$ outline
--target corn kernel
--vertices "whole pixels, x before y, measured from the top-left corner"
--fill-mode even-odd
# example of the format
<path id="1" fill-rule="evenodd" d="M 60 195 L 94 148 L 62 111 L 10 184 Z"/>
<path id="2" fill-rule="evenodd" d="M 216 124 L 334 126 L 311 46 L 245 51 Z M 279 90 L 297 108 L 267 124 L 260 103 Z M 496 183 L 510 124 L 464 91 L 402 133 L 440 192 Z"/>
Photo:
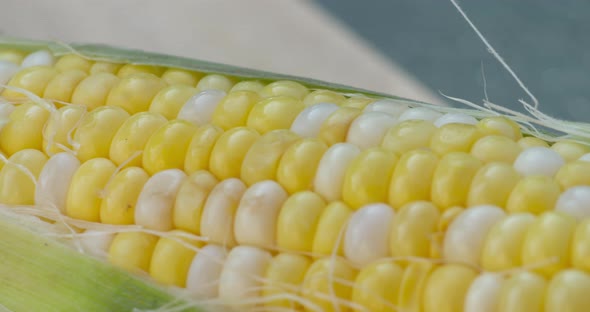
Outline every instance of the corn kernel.
<path id="1" fill-rule="evenodd" d="M 42 131 L 45 124 L 50 115 L 48 110 L 38 104 L 29 102 L 17 106 L 10 114 L 8 123 L 0 130 L 0 148 L 9 156 L 23 149 L 36 149 L 41 150 L 43 143 L 43 138 Z"/>
<path id="2" fill-rule="evenodd" d="M 145 145 L 144 151 L 142 157 L 142 161 L 144 168 L 149 174 L 153 174 L 159 171 L 172 168 L 184 168 L 185 162 L 185 156 L 193 135 L 197 130 L 196 126 L 181 120 L 172 120 L 159 128 L 152 134 Z"/>
<path id="3" fill-rule="evenodd" d="M 0 172 L 0 201 L 6 205 L 31 205 L 35 203 L 35 186 L 36 180 L 41 172 L 43 167 L 48 159 L 40 150 L 25 149 L 15 153 L 8 159 L 8 163 L 5 163 Z"/>
<path id="4" fill-rule="evenodd" d="M 46 99 L 55 100 L 55 101 L 68 103 L 71 101 L 72 95 L 75 90 L 77 86 L 81 81 L 87 77 L 87 75 L 85 72 L 78 70 L 71 70 L 67 71 L 64 71 L 54 76 L 52 80 L 48 83 L 44 91 L 43 97 Z"/>
<path id="5" fill-rule="evenodd" d="M 403 269 L 395 263 L 390 261 L 379 261 L 363 268 L 356 277 L 352 297 L 353 302 L 370 311 L 376 311 L 391 312 L 396 311 L 398 297 L 403 275 Z"/>
<path id="6" fill-rule="evenodd" d="M 142 168 L 136 167 L 129 167 L 119 172 L 106 184 L 103 197 L 100 208 L 100 222 L 110 224 L 134 224 L 135 207 L 138 198 L 143 187 L 148 180 L 149 176 Z"/>
<path id="7" fill-rule="evenodd" d="M 395 214 L 393 208 L 383 203 L 377 203 L 363 206 L 353 213 L 349 219 L 344 236 L 344 253 L 346 258 L 356 265 L 362 267 L 387 256 L 389 253 L 388 235 L 391 231 L 391 226 Z"/>
<path id="8" fill-rule="evenodd" d="M 581 144 L 576 142 L 568 141 L 561 141 L 554 143 L 550 148 L 555 151 L 563 157 L 566 162 L 568 162 L 576 160 L 586 153 L 590 152 L 590 148 L 586 145 Z"/>
<path id="9" fill-rule="evenodd" d="M 315 256 L 328 255 L 344 255 L 343 244 L 345 227 L 353 212 L 353 210 L 344 203 L 340 201 L 333 201 L 326 206 L 319 218 L 312 247 L 312 251 Z"/>
<path id="10" fill-rule="evenodd" d="M 108 96 L 111 90 L 119 83 L 120 79 L 116 76 L 110 73 L 103 73 L 93 74 L 87 77 L 80 82 L 75 89 L 71 97 L 71 102 L 75 104 L 83 105 L 87 107 L 89 111 L 101 106 L 105 105 Z"/>
<path id="11" fill-rule="evenodd" d="M 226 246 L 234 246 L 236 243 L 233 227 L 235 214 L 241 199 L 247 187 L 241 180 L 235 178 L 231 178 L 222 181 L 213 188 L 208 197 L 202 212 L 200 227 L 201 235 L 206 237 L 211 241 Z"/>
<path id="12" fill-rule="evenodd" d="M 277 236 L 277 246 L 280 248 L 293 251 L 311 251 L 312 246 L 319 218 L 327 203 L 318 195 L 310 191 L 303 191 L 292 195 L 286 200 L 281 208 L 278 216 L 276 238 Z"/>
<path id="13" fill-rule="evenodd" d="M 356 278 L 357 272 L 341 258 L 323 258 L 313 262 L 306 273 L 302 286 L 302 292 L 303 298 L 313 303 L 313 306 L 305 307 L 305 311 L 314 311 L 318 309 L 325 312 L 342 311 L 348 307 L 342 302 L 349 302 L 353 291 L 350 285 Z M 335 302 L 332 298 L 340 299 Z"/>
<path id="14" fill-rule="evenodd" d="M 590 162 L 582 161 L 573 161 L 566 164 L 562 167 L 558 171 L 555 176 L 555 179 L 561 188 L 565 190 L 576 186 L 585 185 L 590 185 Z"/>
<path id="15" fill-rule="evenodd" d="M 193 258 L 196 253 L 196 247 L 198 247 L 198 242 L 179 235 L 183 232 L 177 232 L 173 231 L 168 233 L 168 235 L 159 239 L 155 246 L 150 263 L 150 267 L 149 272 L 152 278 L 163 285 L 171 285 L 179 287 L 185 287 L 187 275 Z M 189 248 L 186 244 L 194 248 Z"/>
<path id="16" fill-rule="evenodd" d="M 96 61 L 91 67 L 89 71 L 90 74 L 93 75 L 99 73 L 107 73 L 116 74 L 123 65 L 123 64 L 114 63 L 101 61 Z"/>
<path id="17" fill-rule="evenodd" d="M 342 107 L 335 111 L 326 118 L 320 127 L 318 137 L 330 146 L 341 142 L 345 142 L 351 123 L 363 112 L 360 109 L 352 107 Z"/>
<path id="18" fill-rule="evenodd" d="M 472 147 L 470 153 L 485 163 L 496 162 L 504 162 L 510 164 L 512 164 L 522 150 L 517 143 L 504 136 L 490 135 L 491 136 L 486 136 L 476 141 Z"/>
<path id="19" fill-rule="evenodd" d="M 209 169 L 210 157 L 217 141 L 223 133 L 222 129 L 212 124 L 208 124 L 198 128 L 192 137 L 185 154 L 184 167 L 185 171 L 189 173 L 204 169 Z"/>
<path id="20" fill-rule="evenodd" d="M 149 271 L 150 263 L 154 249 L 159 239 L 154 235 L 141 232 L 120 232 L 122 233 L 117 233 L 110 246 L 108 256 L 109 262 L 128 271 L 139 273 L 146 273 Z"/>
<path id="21" fill-rule="evenodd" d="M 152 75 L 159 76 L 164 72 L 165 68 L 158 66 L 149 65 L 129 64 L 124 64 L 117 72 L 117 76 L 123 79 L 133 75 L 140 74 L 148 74 Z"/>
<path id="22" fill-rule="evenodd" d="M 560 272 L 550 281 L 545 294 L 545 304 L 544 309 L 548 312 L 568 311 L 577 312 L 582 312 L 587 310 L 590 305 L 590 298 L 588 294 L 590 291 L 590 275 L 584 272 L 577 270 L 569 269 Z"/>
<path id="23" fill-rule="evenodd" d="M 200 79 L 196 86 L 197 91 L 199 92 L 207 90 L 218 90 L 222 91 L 227 92 L 232 88 L 235 83 L 234 79 L 225 76 L 214 74 L 208 74 Z"/>
<path id="24" fill-rule="evenodd" d="M 409 120 L 400 123 L 388 130 L 383 139 L 381 145 L 384 148 L 400 155 L 413 150 L 421 148 L 429 147 L 431 138 L 437 129 L 430 121 L 420 120 Z"/>
<path id="25" fill-rule="evenodd" d="M 505 207 L 511 193 L 521 178 L 514 168 L 506 163 L 498 162 L 494 162 L 483 166 L 478 170 L 473 179 L 470 187 L 467 199 L 467 206 L 487 204 L 495 205 L 501 207 Z"/>
<path id="26" fill-rule="evenodd" d="M 571 243 L 571 262 L 573 267 L 588 272 L 590 271 L 590 220 L 586 218 L 585 220 L 577 224 Z"/>
<path id="27" fill-rule="evenodd" d="M 236 127 L 221 134 L 214 144 L 209 157 L 209 168 L 211 172 L 220 179 L 224 179 L 232 177 L 240 177 L 242 164 L 247 153 L 251 147 L 261 136 L 254 130 L 246 127 Z"/>
<path id="28" fill-rule="evenodd" d="M 256 93 L 252 91 L 233 91 L 223 98 L 217 105 L 212 115 L 212 123 L 220 127 L 225 130 L 228 130 L 235 127 L 245 126 L 247 124 L 248 116 L 254 105 L 260 100 L 260 96 Z"/>
<path id="29" fill-rule="evenodd" d="M 50 115 L 43 130 L 43 151 L 49 155 L 72 149 L 73 135 L 83 116 L 86 112 L 86 107 L 75 105 L 69 105 L 60 108 L 55 112 Z"/>
<path id="30" fill-rule="evenodd" d="M 480 135 L 475 126 L 466 124 L 453 123 L 445 125 L 435 130 L 431 138 L 430 147 L 434 152 L 441 156 L 453 152 L 469 152 L 473 144 L 479 139 Z"/>
<path id="31" fill-rule="evenodd" d="M 292 194 L 299 191 L 308 190 L 312 188 L 315 175 L 320 160 L 327 149 L 327 145 L 318 139 L 311 138 L 297 141 L 288 147 L 279 162 L 277 169 L 277 180 L 288 192 Z"/>
<path id="32" fill-rule="evenodd" d="M 483 269 L 491 271 L 503 271 L 517 268 L 522 266 L 521 253 L 524 240 L 526 234 L 531 225 L 535 222 L 536 218 L 532 214 L 526 213 L 517 213 L 508 215 L 491 227 L 484 244 L 480 259 Z"/>
<path id="33" fill-rule="evenodd" d="M 278 298 L 282 296 L 300 296 L 299 286 L 303 283 L 305 275 L 312 262 L 305 256 L 285 253 L 281 253 L 270 260 L 264 276 L 266 285 L 262 290 L 262 296 L 268 298 L 277 297 L 277 298 L 264 303 L 264 307 L 275 308 L 282 308 L 294 310 L 301 309 L 301 305 L 291 300 Z"/>
<path id="34" fill-rule="evenodd" d="M 389 249 L 392 257 L 429 257 L 430 253 L 431 237 L 436 230 L 437 225 L 440 214 L 437 208 L 432 203 L 425 201 L 416 201 L 407 204 L 401 207 L 395 217 L 389 235 Z"/>
<path id="35" fill-rule="evenodd" d="M 543 176 L 529 176 L 520 180 L 513 189 L 509 197 L 506 205 L 506 209 L 509 213 L 524 212 L 529 212 L 535 214 L 539 214 L 545 211 L 552 210 L 561 192 L 559 185 L 553 179 Z"/>
<path id="36" fill-rule="evenodd" d="M 517 141 L 517 143 L 523 150 L 527 149 L 531 147 L 544 147 L 549 148 L 549 144 L 543 140 L 540 139 L 535 137 L 528 136 L 522 138 Z"/>
<path id="37" fill-rule="evenodd" d="M 147 111 L 153 99 L 159 91 L 165 87 L 166 83 L 156 76 L 151 74 L 143 73 L 137 73 L 131 75 L 125 76 L 111 89 L 106 100 L 106 105 L 113 106 L 117 106 L 125 109 L 128 113 L 133 114 L 144 111 Z"/>
<path id="38" fill-rule="evenodd" d="M 258 93 L 260 93 L 262 89 L 263 89 L 265 85 L 263 82 L 256 80 L 244 80 L 246 81 L 241 81 L 237 83 L 230 89 L 230 94 L 231 92 L 248 91 Z"/>
<path id="39" fill-rule="evenodd" d="M 490 117 L 484 118 L 478 122 L 477 127 L 480 132 L 484 135 L 497 135 L 504 136 L 515 141 L 521 141 L 524 143 L 530 140 L 522 140 L 522 134 L 519 125 L 515 122 L 508 118 L 501 116 L 496 116 L 494 117 Z"/>
<path id="40" fill-rule="evenodd" d="M 465 206 L 471 183 L 474 176 L 482 165 L 480 161 L 471 155 L 464 153 L 450 153 L 441 158 L 435 171 L 432 179 L 431 194 L 432 202 L 443 210 L 453 206 Z"/>
<path id="41" fill-rule="evenodd" d="M 315 90 L 305 96 L 303 102 L 305 106 L 310 106 L 321 103 L 332 103 L 338 105 L 345 101 L 346 98 L 342 95 L 336 92 L 328 90 Z"/>
<path id="42" fill-rule="evenodd" d="M 9 87 L 17 88 L 26 90 L 40 97 L 42 96 L 48 84 L 58 73 L 57 69 L 47 66 L 32 66 L 24 69 L 16 73 L 8 83 Z M 9 100 L 26 98 L 26 95 L 22 93 L 18 90 L 5 88 L 1 95 Z"/>
<path id="43" fill-rule="evenodd" d="M 506 281 L 502 286 L 500 293 L 500 298 L 497 311 L 502 312 L 538 311 L 544 311 L 544 304 L 547 282 L 539 275 L 526 271 L 517 272 L 506 280 Z"/>
<path id="44" fill-rule="evenodd" d="M 134 217 L 136 224 L 148 229 L 160 231 L 169 231 L 173 229 L 173 212 L 175 199 L 183 182 L 186 178 L 186 174 L 182 171 L 178 169 L 163 170 L 151 176 L 144 185 L 137 199 Z"/>
<path id="45" fill-rule="evenodd" d="M 185 86 L 195 87 L 200 79 L 204 76 L 204 74 L 197 72 L 174 68 L 169 68 L 164 71 L 161 77 L 167 84 L 172 85 L 187 85 Z"/>
<path id="46" fill-rule="evenodd" d="M 182 183 L 176 195 L 173 211 L 173 227 L 199 235 L 200 231 L 201 216 L 207 199 L 212 190 L 220 182 L 217 178 L 207 171 L 203 170 L 199 170 L 188 176 Z"/>
<path id="47" fill-rule="evenodd" d="M 59 58 L 55 64 L 55 67 L 58 71 L 63 72 L 73 70 L 78 70 L 87 73 L 89 72 L 93 64 L 92 60 L 87 59 L 75 54 L 69 54 L 63 56 Z"/>
<path id="48" fill-rule="evenodd" d="M 429 200 L 430 198 L 433 176 L 438 164 L 439 160 L 436 154 L 429 150 L 413 150 L 404 154 L 398 162 L 393 172 L 389 188 L 388 201 L 394 208 L 399 208 L 408 203 L 419 200 Z"/>
<path id="49" fill-rule="evenodd" d="M 422 301 L 424 308 L 424 312 L 449 312 L 462 311 L 464 306 L 464 299 L 472 282 L 476 278 L 477 273 L 474 269 L 464 266 L 450 264 L 444 265 L 434 270 L 429 277 L 424 288 L 424 293 L 422 297 Z"/>
<path id="50" fill-rule="evenodd" d="M 153 98 L 149 107 L 150 112 L 161 114 L 167 119 L 171 120 L 176 118 L 182 108 L 189 99 L 197 93 L 196 89 L 185 85 L 171 85 L 161 89 Z"/>
<path id="51" fill-rule="evenodd" d="M 297 116 L 305 107 L 301 101 L 290 97 L 282 96 L 278 96 L 263 100 L 255 104 L 250 111 L 247 121 L 247 126 L 252 128 L 263 134 L 276 129 L 289 129 L 291 125 Z"/>

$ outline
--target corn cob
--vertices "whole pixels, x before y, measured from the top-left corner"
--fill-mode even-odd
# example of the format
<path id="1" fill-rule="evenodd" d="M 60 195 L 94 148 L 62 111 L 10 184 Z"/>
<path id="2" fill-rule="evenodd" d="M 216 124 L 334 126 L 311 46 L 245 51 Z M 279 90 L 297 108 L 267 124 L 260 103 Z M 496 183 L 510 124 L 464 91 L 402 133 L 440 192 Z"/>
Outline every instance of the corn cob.
<path id="1" fill-rule="evenodd" d="M 583 141 L 553 140 L 547 136 L 537 136 L 511 118 L 474 111 L 437 107 L 363 91 L 359 96 L 354 90 L 281 76 L 274 79 L 259 73 L 254 77 L 238 70 L 213 70 L 207 65 L 184 66 L 165 58 L 137 56 L 135 62 L 125 61 L 126 50 L 101 54 L 96 47 L 75 46 L 77 53 L 44 43 L 29 43 L 0 51 L 1 114 L 0 145 L 3 161 L 0 173 L 0 202 L 19 214 L 33 214 L 54 225 L 68 224 L 72 239 L 84 252 L 134 275 L 150 275 L 144 283 L 176 287 L 197 304 L 218 299 L 225 306 L 263 310 L 350 311 L 584 311 L 590 303 L 584 293 L 590 291 L 589 256 L 590 149 Z M 168 297 L 147 289 L 142 295 L 155 296 L 153 309 Z"/>

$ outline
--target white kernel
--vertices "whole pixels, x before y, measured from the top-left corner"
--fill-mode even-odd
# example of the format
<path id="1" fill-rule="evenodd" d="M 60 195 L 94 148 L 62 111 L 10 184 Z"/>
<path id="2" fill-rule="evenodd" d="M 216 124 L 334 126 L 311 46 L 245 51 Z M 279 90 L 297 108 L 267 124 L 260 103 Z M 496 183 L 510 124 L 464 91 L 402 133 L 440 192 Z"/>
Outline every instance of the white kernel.
<path id="1" fill-rule="evenodd" d="M 364 112 L 382 112 L 388 114 L 393 117 L 397 119 L 404 112 L 409 109 L 409 106 L 406 104 L 390 100 L 379 100 L 369 104 L 365 107 Z"/>
<path id="2" fill-rule="evenodd" d="M 417 107 L 415 108 L 411 108 L 403 112 L 399 117 L 399 121 L 412 120 L 420 120 L 433 121 L 437 119 L 443 115 L 441 113 L 429 108 L 423 107 Z"/>
<path id="3" fill-rule="evenodd" d="M 221 246 L 212 244 L 208 244 L 199 250 L 192 261 L 187 274 L 186 287 L 189 292 L 195 295 L 199 298 L 206 299 L 216 298 L 218 295 L 219 281 L 225 260 L 227 256 L 227 251 Z"/>
<path id="4" fill-rule="evenodd" d="M 555 208 L 555 210 L 564 212 L 576 218 L 581 219 L 590 217 L 590 186 L 575 186 L 568 189 L 563 192 L 558 199 Z"/>
<path id="5" fill-rule="evenodd" d="M 176 118 L 186 120 L 199 126 L 206 124 L 210 122 L 215 109 L 219 102 L 226 96 L 226 92 L 219 90 L 206 90 L 200 92 L 188 99 L 179 112 Z"/>
<path id="6" fill-rule="evenodd" d="M 176 196 L 181 185 L 186 176 L 183 171 L 176 169 L 169 169 L 158 172 L 148 179 L 139 195 L 135 209 L 135 223 L 149 229 L 163 231 L 168 231 L 173 229 L 173 216 L 172 214 Z"/>
<path id="7" fill-rule="evenodd" d="M 314 191 L 328 201 L 340 200 L 342 197 L 342 189 L 347 168 L 352 161 L 360 152 L 360 148 L 355 145 L 348 143 L 338 143 L 331 146 L 323 155 L 318 165 L 313 185 Z"/>
<path id="8" fill-rule="evenodd" d="M 389 251 L 388 239 L 391 226 L 395 214 L 393 208 L 386 204 L 378 203 L 376 204 L 370 204 L 360 208 L 351 216 L 347 225 L 344 237 L 344 252 L 346 257 L 352 262 L 360 266 L 364 266 L 382 257 L 386 257 Z"/>
<path id="9" fill-rule="evenodd" d="M 204 206 L 201 218 L 201 234 L 213 242 L 221 244 L 225 246 L 235 244 L 235 238 L 233 228 L 234 218 L 235 212 L 243 195 L 246 190 L 246 185 L 240 179 L 234 178 L 229 178 L 218 183 L 213 189 L 209 195 Z"/>
<path id="10" fill-rule="evenodd" d="M 537 175 L 544 175 L 552 178 L 565 163 L 565 161 L 561 155 L 552 149 L 545 147 L 532 147 L 526 149 L 521 152 L 514 162 L 513 166 L 517 172 L 524 176 Z"/>
<path id="11" fill-rule="evenodd" d="M 443 253 L 445 260 L 466 263 L 474 265 L 478 265 L 479 259 L 486 235 L 493 225 L 505 216 L 505 212 L 501 208 L 491 205 L 472 206 L 462 212 L 450 225 L 444 238 Z"/>
<path id="12" fill-rule="evenodd" d="M 6 61 L 0 60 L 0 85 L 4 85 L 6 85 L 14 75 L 15 74 L 19 71 L 19 66 L 9 61 Z M 0 91 L 2 90 L 1 86 L 0 87 Z"/>
<path id="13" fill-rule="evenodd" d="M 55 64 L 55 59 L 53 55 L 49 51 L 45 50 L 39 50 L 28 55 L 24 58 L 21 64 L 21 67 L 24 68 L 35 66 L 51 66 Z"/>
<path id="14" fill-rule="evenodd" d="M 323 122 L 335 111 L 340 107 L 338 105 L 331 103 L 319 103 L 306 108 L 298 114 L 291 126 L 291 131 L 292 131 L 302 137 L 317 137 L 320 131 Z"/>
<path id="15" fill-rule="evenodd" d="M 101 258 L 106 258 L 108 255 L 108 251 L 113 240 L 115 235 L 114 233 L 95 230 L 90 229 L 85 231 L 82 235 L 77 238 L 83 250 L 87 253 L 93 256 Z"/>
<path id="16" fill-rule="evenodd" d="M 493 312 L 497 311 L 498 304 L 500 300 L 500 293 L 503 281 L 504 281 L 502 275 L 495 273 L 483 273 L 474 279 L 470 286 L 466 296 L 463 311 L 468 312 Z"/>
<path id="17" fill-rule="evenodd" d="M 239 246 L 234 248 L 229 252 L 222 270 L 219 282 L 219 298 L 226 300 L 240 300 L 259 297 L 261 292 L 262 281 L 267 267 L 272 257 L 270 253 L 262 249 L 250 246 Z"/>
<path id="18" fill-rule="evenodd" d="M 434 125 L 437 127 L 442 127 L 443 125 L 455 123 L 475 125 L 478 123 L 478 120 L 472 116 L 466 115 L 468 114 L 456 113 L 448 113 L 438 118 L 434 121 Z"/>
<path id="19" fill-rule="evenodd" d="M 0 129 L 2 129 L 9 121 L 10 123 L 10 114 L 14 111 L 15 107 L 12 103 L 2 102 L 2 98 L 0 96 Z"/>
<path id="20" fill-rule="evenodd" d="M 379 112 L 366 112 L 357 117 L 351 124 L 347 134 L 346 141 L 360 147 L 361 149 L 379 146 L 385 133 L 392 127 L 398 123 L 397 119 L 387 114 Z"/>
<path id="21" fill-rule="evenodd" d="M 72 154 L 67 152 L 53 154 L 45 164 L 38 178 L 35 190 L 35 203 L 45 208 L 52 209 L 56 209 L 65 214 L 66 200 L 68 192 L 73 176 L 80 165 L 80 161 Z"/>

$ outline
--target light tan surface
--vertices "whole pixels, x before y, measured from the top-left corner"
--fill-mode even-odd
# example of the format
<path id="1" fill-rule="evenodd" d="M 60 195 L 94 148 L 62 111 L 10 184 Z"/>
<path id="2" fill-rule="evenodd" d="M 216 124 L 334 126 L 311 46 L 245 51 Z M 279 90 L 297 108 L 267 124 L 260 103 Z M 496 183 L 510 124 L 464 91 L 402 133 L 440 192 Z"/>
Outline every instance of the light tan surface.
<path id="1" fill-rule="evenodd" d="M 0 32 L 7 35 L 38 39 L 46 39 L 72 42 L 103 43 L 201 59 L 270 71 L 308 77 L 345 84 L 434 103 L 444 103 L 441 99 L 402 70 L 371 49 L 360 39 L 309 1 L 266 0 L 94 0 L 3 0 L 0 12 Z"/>

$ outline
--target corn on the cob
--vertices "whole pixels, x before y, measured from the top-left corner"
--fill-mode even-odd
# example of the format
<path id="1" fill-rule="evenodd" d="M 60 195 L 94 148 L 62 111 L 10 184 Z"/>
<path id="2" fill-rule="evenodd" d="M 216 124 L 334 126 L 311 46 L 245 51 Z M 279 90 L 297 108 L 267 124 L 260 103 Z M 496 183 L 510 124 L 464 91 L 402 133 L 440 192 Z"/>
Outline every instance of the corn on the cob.
<path id="1" fill-rule="evenodd" d="M 345 311 L 584 311 L 590 304 L 584 293 L 590 290 L 590 219 L 590 165 L 587 145 L 572 141 L 549 142 L 522 132 L 519 125 L 507 117 L 470 114 L 403 101 L 355 95 L 322 88 L 312 88 L 294 80 L 268 81 L 151 63 L 134 64 L 41 50 L 30 53 L 0 50 L 1 115 L 0 144 L 3 162 L 0 172 L 0 204 L 9 205 L 35 205 L 38 215 L 56 224 L 70 222 L 87 252 L 134 273 L 148 273 L 159 284 L 180 287 L 196 300 L 217 299 L 230 306 L 270 310 Z"/>

